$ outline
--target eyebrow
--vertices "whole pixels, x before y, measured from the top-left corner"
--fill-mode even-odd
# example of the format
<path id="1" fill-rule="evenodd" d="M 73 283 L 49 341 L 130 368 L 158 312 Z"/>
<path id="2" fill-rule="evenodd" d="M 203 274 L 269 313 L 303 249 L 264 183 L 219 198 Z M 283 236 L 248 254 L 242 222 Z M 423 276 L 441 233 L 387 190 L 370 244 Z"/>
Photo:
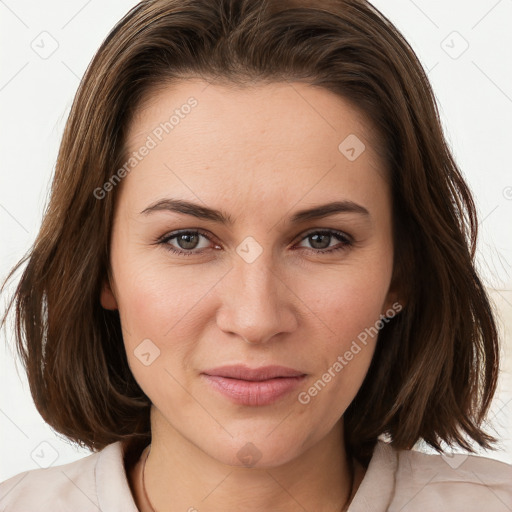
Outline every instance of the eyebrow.
<path id="1" fill-rule="evenodd" d="M 166 198 L 158 201 L 150 205 L 140 212 L 140 214 L 147 215 L 154 212 L 161 211 L 168 211 L 193 216 L 200 219 L 213 221 L 227 225 L 234 225 L 234 220 L 230 215 L 221 211 L 207 207 L 188 201 L 177 199 Z M 298 224 L 310 220 L 322 218 L 340 213 L 354 213 L 362 215 L 366 217 L 371 217 L 369 211 L 363 206 L 347 200 L 327 203 L 313 208 L 297 211 L 290 219 L 290 224 Z"/>

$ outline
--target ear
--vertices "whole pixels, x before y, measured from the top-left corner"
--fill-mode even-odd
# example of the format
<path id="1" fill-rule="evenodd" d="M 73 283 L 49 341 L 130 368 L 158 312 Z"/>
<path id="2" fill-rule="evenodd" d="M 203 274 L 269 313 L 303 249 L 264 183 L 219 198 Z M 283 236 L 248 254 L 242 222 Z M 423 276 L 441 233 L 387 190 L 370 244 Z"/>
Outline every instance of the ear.
<path id="1" fill-rule="evenodd" d="M 382 314 L 388 316 L 387 312 L 392 311 L 396 314 L 405 308 L 406 302 L 406 298 L 400 285 L 398 277 L 396 274 L 394 274 L 384 303 Z"/>
<path id="2" fill-rule="evenodd" d="M 111 288 L 109 280 L 106 278 L 103 283 L 103 284 L 100 296 L 100 301 L 103 308 L 111 310 L 117 310 L 118 306 L 117 301 Z"/>

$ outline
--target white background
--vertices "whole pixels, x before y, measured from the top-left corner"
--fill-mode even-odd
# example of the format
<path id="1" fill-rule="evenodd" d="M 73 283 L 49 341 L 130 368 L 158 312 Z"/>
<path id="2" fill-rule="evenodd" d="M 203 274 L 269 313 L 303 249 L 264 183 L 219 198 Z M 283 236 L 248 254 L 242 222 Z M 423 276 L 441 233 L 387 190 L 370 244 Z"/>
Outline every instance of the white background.
<path id="1" fill-rule="evenodd" d="M 403 32 L 427 70 L 438 100 L 447 139 L 474 193 L 481 223 L 478 258 L 479 268 L 499 311 L 502 334 L 506 340 L 504 366 L 497 394 L 490 417 L 502 441 L 501 450 L 484 455 L 512 463 L 512 237 L 512 178 L 510 148 L 512 143 L 512 0 L 378 0 L 373 3 Z M 5 278 L 8 271 L 29 248 L 38 231 L 51 180 L 60 140 L 74 94 L 87 65 L 103 39 L 118 20 L 134 5 L 136 1 L 62 0 L 0 0 L 0 43 L 3 49 L 0 73 L 0 169 L 0 277 Z M 66 464 L 91 452 L 76 448 L 49 428 L 36 411 L 20 363 L 15 367 L 12 345 L 12 330 L 2 330 L 0 354 L 0 481 L 25 470 L 37 468 L 42 464 Z M 53 49 L 57 49 L 49 56 L 40 53 Z"/>

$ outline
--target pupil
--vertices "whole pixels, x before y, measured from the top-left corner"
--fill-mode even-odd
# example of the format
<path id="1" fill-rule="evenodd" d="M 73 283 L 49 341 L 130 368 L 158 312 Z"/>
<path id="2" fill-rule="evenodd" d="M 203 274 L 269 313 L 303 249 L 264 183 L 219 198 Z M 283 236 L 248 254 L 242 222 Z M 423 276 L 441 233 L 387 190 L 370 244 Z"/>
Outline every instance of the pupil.
<path id="1" fill-rule="evenodd" d="M 315 234 L 317 235 L 313 235 L 310 237 L 312 240 L 312 246 L 317 249 L 323 249 L 328 247 L 329 243 L 330 235 L 322 234 Z M 320 241 L 320 246 L 316 246 L 317 242 L 318 242 L 319 238 L 324 238 L 327 242 L 327 244 L 322 244 Z"/>
<path id="2" fill-rule="evenodd" d="M 193 249 L 197 243 L 197 240 L 193 241 L 190 240 L 198 237 L 197 236 L 193 234 L 182 234 L 178 239 L 180 247 L 183 249 Z"/>

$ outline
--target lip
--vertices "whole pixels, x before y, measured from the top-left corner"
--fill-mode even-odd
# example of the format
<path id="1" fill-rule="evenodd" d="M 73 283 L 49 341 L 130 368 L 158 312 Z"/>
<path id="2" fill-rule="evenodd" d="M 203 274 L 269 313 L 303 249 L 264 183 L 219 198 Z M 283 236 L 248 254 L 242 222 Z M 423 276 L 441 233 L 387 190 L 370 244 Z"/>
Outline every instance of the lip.
<path id="1" fill-rule="evenodd" d="M 260 406 L 272 404 L 292 391 L 305 379 L 306 374 L 291 368 L 280 366 L 267 366 L 253 369 L 242 365 L 231 365 L 205 371 L 201 375 L 210 386 L 237 404 L 249 406 Z"/>
<path id="2" fill-rule="evenodd" d="M 250 381 L 260 381 L 282 377 L 297 377 L 305 375 L 303 372 L 285 366 L 273 365 L 251 368 L 245 365 L 225 365 L 225 366 L 209 369 L 202 372 L 203 373 L 212 376 L 228 377 L 229 378 Z"/>

